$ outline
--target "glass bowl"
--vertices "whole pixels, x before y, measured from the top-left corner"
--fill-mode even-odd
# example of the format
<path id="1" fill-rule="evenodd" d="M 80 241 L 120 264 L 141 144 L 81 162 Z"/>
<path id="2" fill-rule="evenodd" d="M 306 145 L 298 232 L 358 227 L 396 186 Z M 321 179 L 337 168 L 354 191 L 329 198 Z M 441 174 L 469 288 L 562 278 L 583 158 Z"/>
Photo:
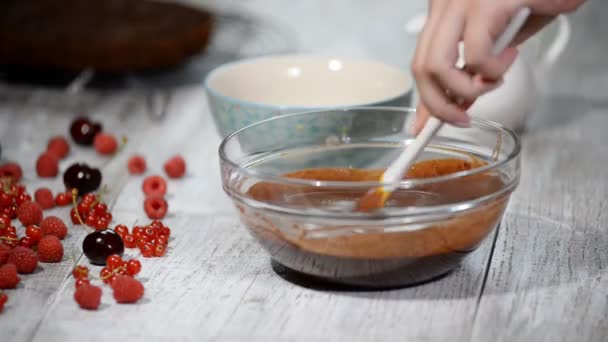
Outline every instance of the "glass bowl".
<path id="1" fill-rule="evenodd" d="M 414 110 L 392 107 L 367 107 L 318 111 L 280 116 L 245 127 L 226 138 L 219 148 L 223 188 L 234 203 L 243 224 L 275 261 L 298 274 L 339 284 L 378 288 L 405 286 L 429 280 L 451 271 L 492 232 L 501 219 L 511 194 L 518 185 L 520 172 L 520 143 L 516 134 L 492 122 L 473 118 L 471 128 L 456 128 L 446 125 L 431 142 L 383 209 L 370 213 L 357 212 L 353 210 L 357 200 L 369 190 L 382 185 L 378 180 L 382 172 L 415 137 L 408 134 L 403 124 L 415 114 Z M 302 121 L 319 121 L 333 125 L 318 132 L 308 130 L 305 136 L 297 134 Z M 268 131 L 277 126 L 287 129 L 269 137 Z"/>

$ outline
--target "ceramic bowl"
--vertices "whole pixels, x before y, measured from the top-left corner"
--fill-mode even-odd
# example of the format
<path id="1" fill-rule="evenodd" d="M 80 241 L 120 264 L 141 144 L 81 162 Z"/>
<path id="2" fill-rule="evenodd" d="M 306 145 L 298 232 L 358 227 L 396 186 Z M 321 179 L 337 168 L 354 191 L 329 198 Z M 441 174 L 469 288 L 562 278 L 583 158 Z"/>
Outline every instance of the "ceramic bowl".
<path id="1" fill-rule="evenodd" d="M 412 90 L 412 81 L 408 74 L 397 68 L 377 62 L 301 55 L 281 55 L 257 58 L 226 64 L 212 71 L 205 80 L 205 89 L 217 129 L 222 137 L 251 124 L 280 115 L 314 110 L 360 106 L 409 106 Z M 322 118 L 312 122 L 308 120 L 296 124 L 297 134 L 303 136 L 328 129 L 328 119 Z M 264 137 L 273 136 L 279 132 L 293 132 L 295 127 L 281 127 L 279 122 L 264 133 Z"/>
<path id="2" fill-rule="evenodd" d="M 344 130 L 343 121 L 348 127 L 359 126 L 358 120 L 366 113 L 383 122 L 398 122 L 397 117 L 404 118 L 413 115 L 413 111 L 401 108 L 374 107 L 341 109 L 283 115 L 247 127 L 226 138 L 220 148 L 223 188 L 233 201 L 243 224 L 275 261 L 294 273 L 312 279 L 352 286 L 387 288 L 415 284 L 435 278 L 455 268 L 465 256 L 474 251 L 486 237 L 490 236 L 503 215 L 511 194 L 517 186 L 520 173 L 520 140 L 512 131 L 492 122 L 474 118 L 471 127 L 461 129 L 472 133 L 457 137 L 438 134 L 420 156 L 420 160 L 431 159 L 435 169 L 425 176 L 413 176 L 403 181 L 382 211 L 371 213 L 354 212 L 352 208 L 358 199 L 371 189 L 384 185 L 377 181 L 380 174 L 414 138 L 405 132 L 388 134 L 386 129 Z M 329 119 L 337 125 L 330 128 L 338 135 L 310 134 L 307 139 L 296 144 L 288 137 L 277 138 L 273 144 L 250 138 L 262 134 L 279 121 L 288 126 L 303 120 L 322 119 Z M 454 173 L 436 174 L 441 167 L 436 165 L 441 158 L 477 166 L 470 168 L 454 169 Z M 330 176 L 320 171 L 329 169 L 339 170 Z M 358 177 L 361 173 L 372 172 L 370 177 Z"/>

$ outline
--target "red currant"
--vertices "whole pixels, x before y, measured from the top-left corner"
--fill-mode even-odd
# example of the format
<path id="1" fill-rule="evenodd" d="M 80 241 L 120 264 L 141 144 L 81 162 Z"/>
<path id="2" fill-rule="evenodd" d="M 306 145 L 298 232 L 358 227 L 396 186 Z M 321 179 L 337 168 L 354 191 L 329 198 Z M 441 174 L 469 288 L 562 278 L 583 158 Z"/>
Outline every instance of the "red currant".
<path id="1" fill-rule="evenodd" d="M 85 224 L 92 227 L 96 227 L 97 219 L 97 218 L 93 212 L 90 212 L 86 217 Z"/>
<path id="2" fill-rule="evenodd" d="M 129 274 L 129 275 L 133 276 L 139 273 L 141 269 L 141 262 L 136 259 L 132 259 L 127 262 L 127 268 L 126 268 Z"/>
<path id="3" fill-rule="evenodd" d="M 113 254 L 115 255 L 110 255 L 106 260 L 106 268 L 107 266 L 110 270 L 114 270 L 122 266 L 123 261 L 121 257 L 119 255 Z"/>
<path id="4" fill-rule="evenodd" d="M 139 226 L 134 226 L 133 229 L 132 234 L 137 238 L 142 235 L 143 235 L 144 229 L 143 227 Z"/>
<path id="5" fill-rule="evenodd" d="M 86 193 L 82 198 L 81 203 L 85 203 L 87 204 L 87 208 L 96 201 L 96 196 L 92 193 Z"/>
<path id="6" fill-rule="evenodd" d="M 146 243 L 140 248 L 142 255 L 143 256 L 147 258 L 153 257 L 154 255 L 154 247 L 152 244 L 148 243 Z"/>
<path id="7" fill-rule="evenodd" d="M 79 278 L 81 279 L 77 279 L 75 283 L 75 287 L 77 288 L 84 285 L 90 285 L 90 282 L 88 278 Z"/>
<path id="8" fill-rule="evenodd" d="M 107 284 L 110 283 L 111 277 L 113 276 L 113 272 L 107 267 L 104 267 L 100 272 L 100 277 L 103 282 Z"/>
<path id="9" fill-rule="evenodd" d="M 163 224 L 162 221 L 158 220 L 153 220 L 150 225 L 151 226 L 154 228 L 161 228 L 165 226 Z"/>
<path id="10" fill-rule="evenodd" d="M 32 248 L 36 243 L 33 240 L 33 239 L 27 236 L 26 236 L 19 238 L 18 245 L 20 246 L 28 248 Z"/>
<path id="11" fill-rule="evenodd" d="M 70 216 L 71 220 L 74 225 L 80 225 L 81 223 L 78 217 L 78 216 L 77 212 L 75 208 L 72 208 L 70 212 Z"/>
<path id="12" fill-rule="evenodd" d="M 157 232 L 156 231 L 154 228 L 150 227 L 146 227 L 144 230 L 144 236 L 146 236 L 147 237 L 149 241 L 153 241 L 156 237 Z"/>
<path id="13" fill-rule="evenodd" d="M 16 238 L 17 236 L 16 230 L 15 226 L 9 225 L 9 226 L 5 228 L 6 234 Z"/>
<path id="14" fill-rule="evenodd" d="M 104 216 L 107 212 L 107 206 L 106 204 L 102 202 L 99 202 L 95 204 L 92 209 L 98 217 L 99 216 Z"/>
<path id="15" fill-rule="evenodd" d="M 96 230 L 105 230 L 108 226 L 109 225 L 108 221 L 104 218 L 98 218 L 95 223 L 94 228 L 95 226 Z"/>
<path id="16" fill-rule="evenodd" d="M 129 232 L 129 230 L 127 226 L 122 224 L 115 226 L 114 230 L 117 234 L 121 235 L 122 234 L 128 234 Z"/>
<path id="17" fill-rule="evenodd" d="M 10 205 L 13 204 L 13 198 L 8 194 L 4 192 L 0 192 L 0 207 L 5 207 Z"/>
<path id="18" fill-rule="evenodd" d="M 160 233 L 158 234 L 165 235 L 166 235 L 168 239 L 169 238 L 171 234 L 171 229 L 168 227 L 164 227 L 160 229 Z"/>
<path id="19" fill-rule="evenodd" d="M 38 243 L 42 237 L 42 233 L 41 229 L 34 225 L 30 225 L 29 227 L 28 225 L 25 231 L 26 236 L 30 237 L 34 242 L 34 243 Z"/>
<path id="20" fill-rule="evenodd" d="M 31 197 L 29 194 L 25 193 L 21 193 L 19 194 L 18 194 L 15 200 L 15 203 L 19 206 L 23 203 L 30 201 L 31 201 Z"/>
<path id="21" fill-rule="evenodd" d="M 65 193 L 66 192 L 61 192 L 57 194 L 55 198 L 55 204 L 58 206 L 66 206 L 70 204 L 71 202 L 71 194 Z"/>
<path id="22" fill-rule="evenodd" d="M 164 245 L 165 247 L 168 243 L 168 237 L 167 239 L 164 235 L 159 235 L 155 241 L 155 244 L 160 245 Z"/>
<path id="23" fill-rule="evenodd" d="M 88 278 L 89 272 L 88 268 L 87 267 L 82 265 L 78 265 L 73 269 L 72 274 L 75 279 L 83 279 Z"/>
<path id="24" fill-rule="evenodd" d="M 104 217 L 105 217 L 105 219 L 109 222 L 111 222 L 113 217 L 111 213 L 107 212 Z"/>
<path id="25" fill-rule="evenodd" d="M 142 237 L 141 237 L 137 240 L 136 245 L 138 249 L 139 247 L 140 251 L 145 245 L 150 243 L 150 241 L 148 241 Z"/>
<path id="26" fill-rule="evenodd" d="M 123 239 L 124 244 L 126 248 L 133 248 L 137 247 L 136 241 L 133 235 L 129 234 L 126 234 Z"/>
<path id="27" fill-rule="evenodd" d="M 165 245 L 158 244 L 154 246 L 154 253 L 153 251 L 154 256 L 159 257 L 163 256 L 165 253 L 165 249 L 166 249 Z"/>

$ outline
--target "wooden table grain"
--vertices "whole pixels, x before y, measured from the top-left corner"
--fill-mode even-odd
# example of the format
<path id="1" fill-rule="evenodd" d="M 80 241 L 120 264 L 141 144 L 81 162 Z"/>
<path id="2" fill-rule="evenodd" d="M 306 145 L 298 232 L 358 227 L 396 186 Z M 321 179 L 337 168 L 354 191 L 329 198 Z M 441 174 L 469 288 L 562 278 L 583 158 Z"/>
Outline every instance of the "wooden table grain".
<path id="1" fill-rule="evenodd" d="M 165 222 L 172 228 L 174 237 L 165 258 L 143 259 L 141 278 L 145 286 L 145 297 L 136 305 L 117 305 L 105 287 L 100 310 L 95 312 L 80 310 L 73 299 L 74 282 L 69 273 L 76 263 L 88 265 L 79 247 L 86 232 L 73 226 L 64 242 L 66 254 L 61 264 L 41 264 L 33 275 L 24 275 L 18 289 L 7 291 L 11 299 L 0 317 L 0 341 L 316 341 L 608 341 L 608 276 L 605 271 L 608 264 L 608 177 L 606 171 L 608 164 L 608 103 L 605 91 L 608 87 L 608 44 L 599 38 L 608 26 L 597 14 L 608 6 L 595 0 L 572 17 L 574 39 L 545 88 L 537 113 L 531 116 L 523 136 L 522 179 L 499 229 L 454 272 L 436 281 L 411 288 L 376 292 L 321 290 L 292 284 L 274 271 L 267 255 L 241 226 L 220 185 L 217 150 L 220 139 L 215 130 L 202 88 L 195 85 L 173 89 L 165 118 L 152 116 L 144 95 L 134 90 L 86 91 L 74 97 L 58 89 L 0 85 L 0 141 L 4 160 L 16 160 L 24 166 L 24 180 L 30 190 L 45 185 L 56 191 L 63 189 L 60 178 L 48 180 L 37 179 L 34 170 L 35 159 L 51 135 L 66 134 L 70 120 L 82 111 L 102 122 L 109 131 L 129 136 L 129 144 L 114 158 L 100 158 L 92 150 L 76 147 L 60 165 L 62 170 L 75 161 L 85 161 L 100 167 L 109 190 L 107 198 L 115 220 L 129 225 L 146 221 L 142 206 L 141 176 L 128 176 L 125 160 L 133 153 L 142 153 L 148 161 L 149 173 L 162 173 L 162 162 L 175 153 L 183 154 L 189 165 L 185 179 L 169 181 L 169 214 Z M 281 16 L 288 6 L 268 6 L 271 1 L 261 1 L 269 15 Z M 301 33 L 299 50 L 315 50 L 306 32 Z M 370 40 L 366 43 L 346 50 L 369 51 L 383 44 Z M 68 208 L 47 211 L 69 221 Z M 384 1 L 388 17 L 400 2 Z M 388 56 L 398 56 L 398 52 L 384 45 Z M 290 28 L 301 32 L 298 22 Z M 350 1 L 338 1 L 346 8 Z"/>

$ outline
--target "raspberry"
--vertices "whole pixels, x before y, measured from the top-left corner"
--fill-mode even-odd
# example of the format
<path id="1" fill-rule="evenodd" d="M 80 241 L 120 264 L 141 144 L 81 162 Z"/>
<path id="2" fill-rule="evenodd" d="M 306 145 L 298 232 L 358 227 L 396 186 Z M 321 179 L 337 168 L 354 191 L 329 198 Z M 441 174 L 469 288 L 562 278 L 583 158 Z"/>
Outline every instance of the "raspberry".
<path id="1" fill-rule="evenodd" d="M 8 259 L 11 248 L 3 244 L 0 244 L 0 265 L 2 265 L 6 263 Z"/>
<path id="2" fill-rule="evenodd" d="M 59 218 L 55 216 L 49 216 L 44 218 L 40 224 L 40 228 L 42 231 L 43 235 L 53 235 L 60 239 L 64 239 L 68 231 L 67 227 L 63 221 Z"/>
<path id="3" fill-rule="evenodd" d="M 6 264 L 0 267 L 0 289 L 12 289 L 16 287 L 20 280 L 20 278 L 17 273 L 17 267 L 13 264 Z"/>
<path id="4" fill-rule="evenodd" d="M 7 163 L 0 167 L 0 177 L 6 177 L 10 178 L 15 182 L 19 181 L 22 177 L 22 170 L 20 166 L 16 163 Z"/>
<path id="5" fill-rule="evenodd" d="M 107 155 L 115 153 L 118 147 L 118 143 L 116 139 L 113 135 L 106 133 L 98 133 L 94 138 L 94 145 L 96 152 L 103 155 Z"/>
<path id="6" fill-rule="evenodd" d="M 159 219 L 163 218 L 166 214 L 168 209 L 168 205 L 165 199 L 161 197 L 148 197 L 144 202 L 144 209 L 148 217 L 152 219 Z"/>
<path id="7" fill-rule="evenodd" d="M 43 210 L 53 208 L 55 205 L 53 195 L 50 189 L 43 187 L 44 188 L 39 188 L 34 194 L 35 202 L 38 203 Z"/>
<path id="8" fill-rule="evenodd" d="M 164 169 L 167 174 L 170 178 L 181 178 L 185 173 L 186 167 L 185 160 L 180 155 L 176 155 L 171 158 L 167 161 L 166 161 L 164 165 Z"/>
<path id="9" fill-rule="evenodd" d="M 36 165 L 36 171 L 39 177 L 47 178 L 51 178 L 56 177 L 59 171 L 58 163 L 58 159 L 53 153 L 45 152 L 39 156 Z"/>
<path id="10" fill-rule="evenodd" d="M 62 159 L 67 156 L 70 150 L 70 147 L 66 139 L 62 136 L 56 136 L 49 139 L 47 147 L 47 152 L 54 154 L 58 159 Z"/>
<path id="11" fill-rule="evenodd" d="M 143 180 L 142 186 L 143 192 L 148 196 L 164 196 L 166 192 L 166 181 L 162 177 L 157 175 L 153 175 L 148 177 Z"/>
<path id="12" fill-rule="evenodd" d="M 91 310 L 95 310 L 99 307 L 101 299 L 102 291 L 100 287 L 92 285 L 84 284 L 77 287 L 74 294 L 74 298 L 81 308 Z"/>
<path id="13" fill-rule="evenodd" d="M 52 235 L 47 235 L 42 238 L 38 244 L 38 253 L 39 261 L 45 263 L 50 263 L 61 262 L 63 255 L 63 247 L 60 240 L 56 236 Z"/>
<path id="14" fill-rule="evenodd" d="M 17 268 L 18 273 L 23 274 L 28 274 L 33 273 L 36 268 L 38 263 L 38 259 L 35 253 L 30 249 L 25 247 L 17 246 L 10 252 L 7 262 L 9 264 L 14 264 Z"/>
<path id="15" fill-rule="evenodd" d="M 3 311 L 5 303 L 8 301 L 8 297 L 5 293 L 1 293 L 0 291 L 0 314 Z"/>
<path id="16" fill-rule="evenodd" d="M 17 210 L 17 216 L 19 220 L 24 226 L 33 225 L 38 225 L 42 221 L 43 215 L 41 207 L 37 203 L 30 201 L 28 201 L 21 204 Z"/>
<path id="17" fill-rule="evenodd" d="M 135 303 L 143 296 L 144 292 L 144 288 L 142 284 L 137 280 L 130 276 L 126 275 L 117 275 L 111 283 L 111 287 L 113 288 L 113 293 L 115 300 L 119 303 Z"/>
<path id="18" fill-rule="evenodd" d="M 146 160 L 140 155 L 133 155 L 128 161 L 128 169 L 131 174 L 142 174 L 146 171 L 147 167 Z"/>

